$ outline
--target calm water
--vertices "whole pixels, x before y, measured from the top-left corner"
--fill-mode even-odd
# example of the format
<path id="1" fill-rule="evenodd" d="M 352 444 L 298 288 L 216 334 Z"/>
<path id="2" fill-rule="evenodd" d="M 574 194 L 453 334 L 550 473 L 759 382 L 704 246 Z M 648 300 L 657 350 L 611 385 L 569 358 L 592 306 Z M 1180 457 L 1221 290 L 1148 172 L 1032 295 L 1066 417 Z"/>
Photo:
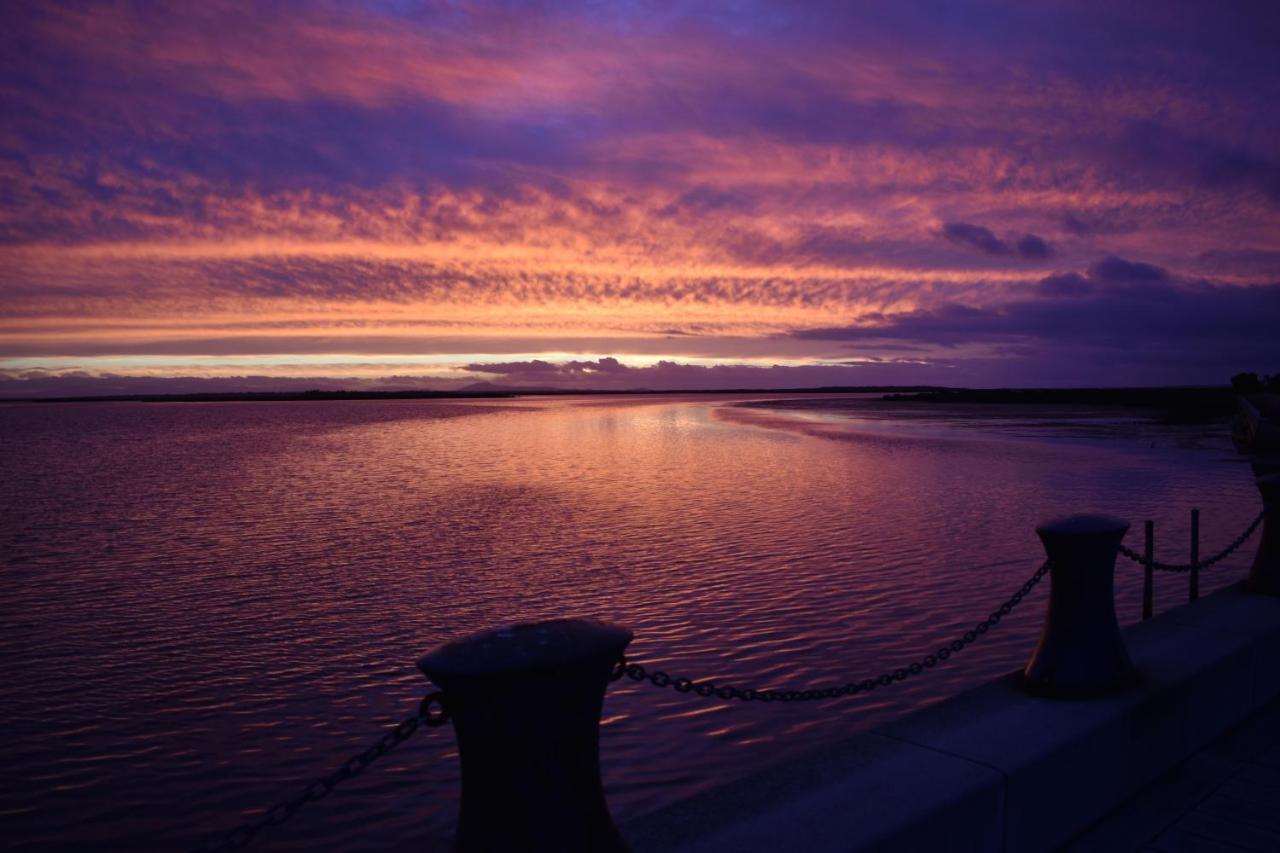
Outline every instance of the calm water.
<path id="1" fill-rule="evenodd" d="M 1188 508 L 1201 506 L 1206 552 L 1234 537 L 1260 508 L 1248 467 L 1232 451 L 1222 428 L 1161 427 L 1124 414 L 1023 408 L 924 409 L 831 398 L 742 406 L 725 398 L 530 399 L 525 401 L 0 405 L 0 709 L 6 733 L 0 744 L 0 825 L 10 849 L 99 848 L 168 849 L 194 845 L 331 769 L 413 708 L 428 686 L 413 666 L 418 656 L 444 640 L 505 622 L 589 614 L 633 627 L 632 659 L 684 674 L 758 686 L 809 686 L 877 674 L 934 649 L 985 615 L 1032 572 L 1043 556 L 1032 528 L 1054 514 L 1093 510 L 1157 521 L 1158 557 L 1184 560 Z M 1039 628 L 1044 587 L 996 631 L 939 670 L 870 696 L 799 706 L 721 704 L 620 681 L 606 702 L 601 755 L 611 807 L 621 820 L 943 697 L 1024 662 Z M 263 849 L 436 849 L 450 839 L 459 783 L 451 731 L 429 731 L 263 840 Z M 1117 586 L 1123 621 L 1139 612 L 1140 571 L 1123 563 Z M 1242 575 L 1252 544 L 1205 580 L 1209 589 Z M 1161 577 L 1159 606 L 1183 601 L 1185 581 Z"/>

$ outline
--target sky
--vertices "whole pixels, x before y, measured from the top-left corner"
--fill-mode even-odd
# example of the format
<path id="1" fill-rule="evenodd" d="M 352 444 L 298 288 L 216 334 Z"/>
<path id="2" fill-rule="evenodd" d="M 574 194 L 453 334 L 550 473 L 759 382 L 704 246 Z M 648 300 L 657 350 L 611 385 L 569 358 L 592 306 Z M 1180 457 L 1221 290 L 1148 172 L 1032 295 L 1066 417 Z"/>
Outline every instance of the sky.
<path id="1" fill-rule="evenodd" d="M 480 382 L 517 387 L 694 389 L 867 385 L 1033 386 L 1222 383 L 1237 371 L 1280 372 L 1280 11 L 1266 2 L 1027 2 L 639 3 L 45 3 L 0 7 L 0 396 L 330 388 L 459 388 Z"/>

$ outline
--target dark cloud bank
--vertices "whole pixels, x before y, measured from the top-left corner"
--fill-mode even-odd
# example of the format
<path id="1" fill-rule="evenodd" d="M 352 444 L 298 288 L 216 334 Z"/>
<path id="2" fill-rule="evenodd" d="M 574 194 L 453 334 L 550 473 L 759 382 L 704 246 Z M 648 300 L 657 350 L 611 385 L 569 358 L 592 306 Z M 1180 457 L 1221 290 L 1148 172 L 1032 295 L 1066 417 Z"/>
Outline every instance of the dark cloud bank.
<path id="1" fill-rule="evenodd" d="M 996 307 L 982 308 L 955 303 L 889 316 L 873 317 L 870 324 L 805 330 L 794 333 L 798 339 L 840 341 L 849 346 L 885 341 L 907 342 L 950 348 L 989 345 L 1011 354 L 1055 354 L 1077 361 L 1111 364 L 1116 372 L 1137 365 L 1162 363 L 1185 374 L 1188 381 L 1219 381 L 1236 368 L 1273 370 L 1280 366 L 1280 284 L 1244 286 L 1178 278 L 1160 267 L 1112 256 L 1093 264 L 1085 273 L 1060 273 L 1043 278 L 1025 297 Z M 1106 371 L 1094 371 L 1091 381 L 1106 383 Z"/>

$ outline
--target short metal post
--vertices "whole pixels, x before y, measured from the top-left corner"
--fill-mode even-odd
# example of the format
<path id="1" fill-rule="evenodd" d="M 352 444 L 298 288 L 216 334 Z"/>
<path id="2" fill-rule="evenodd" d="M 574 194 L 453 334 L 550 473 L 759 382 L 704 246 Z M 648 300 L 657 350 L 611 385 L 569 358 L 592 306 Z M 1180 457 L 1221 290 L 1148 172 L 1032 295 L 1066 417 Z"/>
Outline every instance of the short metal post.
<path id="1" fill-rule="evenodd" d="M 1054 696 L 1088 696 L 1108 692 L 1126 686 L 1136 677 L 1120 631 L 1114 605 L 1114 567 L 1118 550 L 1129 523 L 1107 516 L 1077 515 L 1045 523 L 1036 529 L 1051 562 L 1049 606 L 1041 638 L 1023 673 L 1023 685 L 1031 692 Z"/>
<path id="2" fill-rule="evenodd" d="M 1144 574 L 1142 617 L 1144 621 L 1150 619 L 1153 613 L 1154 537 L 1154 524 L 1153 520 L 1146 520 L 1144 526 L 1144 558 L 1143 562 Z"/>
<path id="3" fill-rule="evenodd" d="M 1190 542 L 1190 556 L 1189 601 L 1196 601 L 1199 596 L 1199 570 L 1200 532 L 1199 528 L 1200 522 L 1200 512 L 1199 508 L 1192 508 L 1191 513 Z"/>
<path id="4" fill-rule="evenodd" d="M 575 851 L 627 851 L 608 811 L 601 780 L 598 755 L 599 721 L 612 667 L 634 635 L 625 628 L 587 619 L 567 619 L 514 626 L 477 634 L 434 650 L 418 663 L 420 670 L 443 689 L 458 741 L 462 775 L 461 808 L 453 847 L 457 851 Z"/>
<path id="5" fill-rule="evenodd" d="M 1280 595 L 1280 473 L 1257 478 L 1256 482 L 1261 494 L 1265 516 L 1259 546 L 1248 576 L 1247 588 L 1252 592 L 1270 595 Z"/>

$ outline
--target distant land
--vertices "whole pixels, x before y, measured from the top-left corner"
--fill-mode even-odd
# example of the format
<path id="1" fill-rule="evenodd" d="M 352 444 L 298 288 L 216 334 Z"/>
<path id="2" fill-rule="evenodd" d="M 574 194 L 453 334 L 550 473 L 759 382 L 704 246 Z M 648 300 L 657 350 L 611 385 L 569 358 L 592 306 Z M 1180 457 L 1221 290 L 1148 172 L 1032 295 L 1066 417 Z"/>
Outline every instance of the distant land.
<path id="1" fill-rule="evenodd" d="M 892 402 L 947 404 L 1068 405 L 1113 406 L 1149 409 L 1170 423 L 1204 423 L 1228 419 L 1235 412 L 1237 393 L 1230 385 L 1216 386 L 1193 386 L 1041 389 L 952 389 L 942 388 L 904 393 L 888 393 L 881 399 Z"/>
<path id="2" fill-rule="evenodd" d="M 94 402 L 256 402 L 424 399 L 509 399 L 523 396 L 706 395 L 882 394 L 881 401 L 893 403 L 943 404 L 1068 405 L 1110 406 L 1146 409 L 1169 423 L 1204 423 L 1228 419 L 1236 407 L 1236 393 L 1229 385 L 1102 388 L 1005 388 L 975 389 L 934 386 L 835 386 L 771 389 L 658 390 L 654 389 L 590 390 L 503 386 L 481 382 L 451 391 L 420 390 L 372 391 L 323 390 L 268 392 L 226 392 L 171 394 L 136 394 L 0 399 L 9 403 Z"/>
<path id="3" fill-rule="evenodd" d="M 499 399 L 528 396 L 667 395 L 671 394 L 692 395 L 855 393 L 907 394 L 949 390 L 938 386 L 830 386 L 810 388 L 761 389 L 704 389 L 688 390 L 628 389 L 624 390 L 505 386 L 488 383 L 476 383 L 451 391 L 434 390 L 368 391 L 322 390 L 267 392 L 256 391 L 165 394 L 133 394 L 0 398 L 0 402 L 48 403 L 53 402 L 189 402 L 288 401 L 422 399 Z"/>

